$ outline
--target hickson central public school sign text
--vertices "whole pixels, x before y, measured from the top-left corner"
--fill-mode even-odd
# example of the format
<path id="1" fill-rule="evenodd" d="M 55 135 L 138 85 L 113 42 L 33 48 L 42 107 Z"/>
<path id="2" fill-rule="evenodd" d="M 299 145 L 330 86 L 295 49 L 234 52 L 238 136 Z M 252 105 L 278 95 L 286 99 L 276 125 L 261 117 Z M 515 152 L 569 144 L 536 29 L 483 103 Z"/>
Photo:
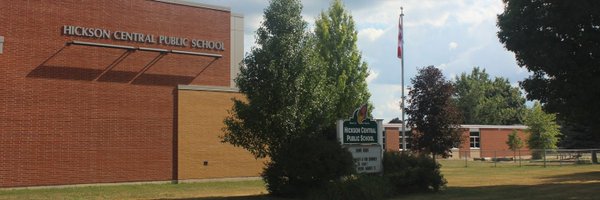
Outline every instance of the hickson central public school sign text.
<path id="1" fill-rule="evenodd" d="M 62 29 L 62 34 L 66 36 L 75 36 L 92 38 L 103 39 L 109 39 L 113 40 L 135 42 L 149 44 L 156 44 L 169 46 L 188 47 L 198 49 L 204 49 L 221 51 L 225 50 L 224 42 L 220 41 L 213 41 L 200 39 L 170 36 L 139 33 L 135 32 L 117 31 L 112 31 L 107 29 L 97 28 L 92 28 L 68 25 L 64 25 Z"/>
<path id="2" fill-rule="evenodd" d="M 350 120 L 346 120 L 343 122 L 342 133 L 343 138 L 342 139 L 344 144 L 361 144 L 378 143 L 378 131 L 377 122 L 374 121 L 368 118 L 367 108 L 366 105 L 356 110 Z"/>

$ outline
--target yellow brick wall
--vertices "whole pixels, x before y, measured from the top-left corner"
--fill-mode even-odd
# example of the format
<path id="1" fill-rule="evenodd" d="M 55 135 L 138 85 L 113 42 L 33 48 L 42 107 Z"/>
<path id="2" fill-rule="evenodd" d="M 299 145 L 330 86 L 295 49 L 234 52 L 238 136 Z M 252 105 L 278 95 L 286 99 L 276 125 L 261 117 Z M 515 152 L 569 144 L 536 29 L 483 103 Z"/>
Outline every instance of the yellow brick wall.
<path id="1" fill-rule="evenodd" d="M 239 147 L 235 147 L 228 143 L 221 143 L 220 136 L 224 134 L 222 130 L 224 126 L 223 120 L 226 117 L 233 104 L 230 98 L 243 98 L 242 94 L 231 92 L 199 91 L 188 90 L 179 90 L 178 93 L 178 161 L 178 180 L 193 179 L 238 177 L 249 177 L 258 176 L 262 170 L 264 160 L 257 160 L 247 151 Z M 208 165 L 204 166 L 203 161 L 208 161 Z"/>

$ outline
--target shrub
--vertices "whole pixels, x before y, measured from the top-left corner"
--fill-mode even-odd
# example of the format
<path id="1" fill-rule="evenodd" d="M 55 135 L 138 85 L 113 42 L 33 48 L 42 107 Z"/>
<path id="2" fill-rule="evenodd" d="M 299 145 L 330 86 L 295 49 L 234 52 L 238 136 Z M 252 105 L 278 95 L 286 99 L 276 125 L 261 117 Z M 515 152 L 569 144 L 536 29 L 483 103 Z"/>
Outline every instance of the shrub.
<path id="1" fill-rule="evenodd" d="M 592 164 L 592 161 L 590 160 L 576 160 L 575 164 Z"/>
<path id="2" fill-rule="evenodd" d="M 538 160 L 543 159 L 543 152 L 538 150 L 532 150 L 531 155 L 531 159 L 534 160 Z"/>
<path id="3" fill-rule="evenodd" d="M 440 171 L 440 165 L 433 159 L 424 155 L 414 155 L 405 153 L 393 152 L 386 152 L 383 159 L 384 175 L 389 181 L 396 191 L 404 193 L 416 191 L 437 191 L 445 186 L 447 182 L 443 177 Z"/>
<path id="4" fill-rule="evenodd" d="M 308 199 L 317 200 L 363 200 L 367 199 L 372 200 L 382 199 L 390 197 L 394 194 L 393 190 L 387 178 L 382 176 L 363 175 L 356 177 L 351 177 L 345 180 L 333 182 L 325 186 L 326 187 L 311 191 Z"/>
<path id="5" fill-rule="evenodd" d="M 308 191 L 317 188 L 322 188 L 332 182 L 339 181 L 342 177 L 350 175 L 355 172 L 353 159 L 351 154 L 336 141 L 328 140 L 326 138 L 317 136 L 311 137 L 302 137 L 293 139 L 286 145 L 273 154 L 271 160 L 267 165 L 262 175 L 267 185 L 267 189 L 272 195 L 284 197 L 305 197 Z"/>
<path id="6" fill-rule="evenodd" d="M 350 177 L 344 180 L 336 181 L 326 185 L 325 187 L 310 191 L 309 199 L 313 199 L 317 200 L 324 199 L 330 200 L 377 199 L 382 199 L 391 197 L 395 195 L 416 192 L 422 192 L 437 191 L 446 186 L 446 181 L 440 173 L 440 165 L 436 163 L 434 159 L 423 155 L 418 156 L 409 154 L 385 152 L 383 162 L 384 172 L 382 176 L 371 174 Z"/>

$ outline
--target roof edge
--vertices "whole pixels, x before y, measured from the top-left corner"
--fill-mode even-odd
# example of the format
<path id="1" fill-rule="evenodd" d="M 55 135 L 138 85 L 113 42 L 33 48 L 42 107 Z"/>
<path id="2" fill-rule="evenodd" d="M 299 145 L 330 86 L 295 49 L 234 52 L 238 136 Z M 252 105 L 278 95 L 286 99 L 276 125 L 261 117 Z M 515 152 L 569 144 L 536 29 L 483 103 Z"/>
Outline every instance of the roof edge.
<path id="1" fill-rule="evenodd" d="M 211 86 L 191 85 L 178 85 L 177 88 L 179 90 L 183 90 L 202 91 L 223 92 L 226 92 L 239 93 L 239 90 L 235 88 L 226 87 L 216 86 Z"/>
<path id="2" fill-rule="evenodd" d="M 210 9 L 220 11 L 232 12 L 231 11 L 230 7 L 211 5 L 202 3 L 198 3 L 180 0 L 150 0 L 152 1 L 164 3 L 171 4 L 186 6 L 202 8 Z"/>
<path id="3" fill-rule="evenodd" d="M 234 17 L 244 18 L 244 15 L 241 13 L 237 13 L 231 12 L 231 15 Z"/>

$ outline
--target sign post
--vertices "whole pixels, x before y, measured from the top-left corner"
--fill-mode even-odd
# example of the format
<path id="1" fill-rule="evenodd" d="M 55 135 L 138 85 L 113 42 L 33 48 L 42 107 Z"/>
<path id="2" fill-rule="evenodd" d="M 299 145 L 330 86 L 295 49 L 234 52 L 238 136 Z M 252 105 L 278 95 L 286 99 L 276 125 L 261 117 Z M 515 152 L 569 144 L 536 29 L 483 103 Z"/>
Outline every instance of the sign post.
<path id="1" fill-rule="evenodd" d="M 344 148 L 348 149 L 354 158 L 357 172 L 362 173 L 378 173 L 383 171 L 382 163 L 383 153 L 383 135 L 382 120 L 373 120 L 367 117 L 367 105 L 365 104 L 356 110 L 351 118 L 347 120 L 338 120 L 337 127 L 338 139 Z"/>

